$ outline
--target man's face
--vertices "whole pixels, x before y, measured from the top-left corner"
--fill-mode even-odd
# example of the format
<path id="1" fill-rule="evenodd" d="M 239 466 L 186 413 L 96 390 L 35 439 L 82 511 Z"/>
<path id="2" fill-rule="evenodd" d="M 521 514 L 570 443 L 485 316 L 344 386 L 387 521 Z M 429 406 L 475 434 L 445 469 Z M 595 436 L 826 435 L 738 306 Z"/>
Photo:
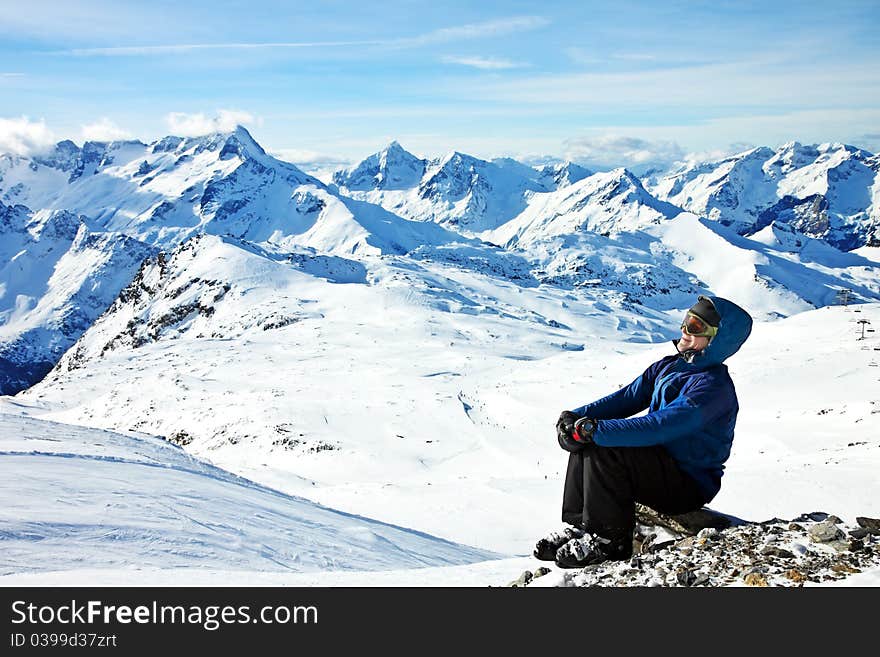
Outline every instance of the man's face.
<path id="1" fill-rule="evenodd" d="M 682 336 L 678 344 L 679 351 L 690 351 L 688 350 L 700 351 L 706 348 L 709 343 L 709 339 L 707 337 L 693 336 L 689 334 L 682 328 Z"/>

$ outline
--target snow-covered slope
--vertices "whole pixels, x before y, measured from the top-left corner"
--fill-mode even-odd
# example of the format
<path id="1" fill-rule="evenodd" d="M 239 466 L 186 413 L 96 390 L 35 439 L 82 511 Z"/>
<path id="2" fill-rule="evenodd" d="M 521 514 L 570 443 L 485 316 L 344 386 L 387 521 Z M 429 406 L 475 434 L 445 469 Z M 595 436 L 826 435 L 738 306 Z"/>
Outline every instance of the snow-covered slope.
<path id="1" fill-rule="evenodd" d="M 41 378 L 92 323 L 114 300 L 152 250 L 147 245 L 120 234 L 90 231 L 82 218 L 66 211 L 44 211 L 34 214 L 23 206 L 8 207 L 0 204 L 0 393 L 10 394 L 27 387 Z"/>
<path id="2" fill-rule="evenodd" d="M 370 156 L 350 170 L 334 172 L 333 183 L 352 191 L 389 190 L 409 189 L 418 186 L 425 172 L 427 161 L 416 157 L 401 147 L 398 142 L 394 141 L 383 150 Z"/>
<path id="3" fill-rule="evenodd" d="M 138 142 L 86 143 L 80 151 L 72 151 L 70 142 L 61 142 L 49 156 L 37 159 L 0 155 L 0 197 L 6 204 L 23 204 L 35 212 L 63 210 L 87 216 L 94 230 L 118 232 L 158 247 L 170 248 L 193 235 L 203 233 L 229 236 L 282 249 L 306 246 L 336 253 L 365 249 L 372 252 L 403 252 L 421 244 L 449 240 L 448 234 L 434 226 L 414 225 L 377 207 L 337 197 L 320 182 L 293 166 L 268 156 L 243 127 L 234 131 L 193 138 L 167 137 L 149 145 Z"/>
<path id="4" fill-rule="evenodd" d="M 634 231 L 679 215 L 679 208 L 656 199 L 649 194 L 634 175 L 622 167 L 606 173 L 597 173 L 554 192 L 534 195 L 526 209 L 519 215 L 496 230 L 484 233 L 483 237 L 495 243 L 524 248 L 537 242 L 558 236 L 589 232 L 607 235 Z"/>
<path id="5" fill-rule="evenodd" d="M 880 270 L 876 262 L 854 253 L 844 253 L 821 241 L 799 233 L 787 224 L 773 224 L 749 238 L 739 236 L 734 231 L 719 224 L 687 213 L 683 213 L 673 220 L 647 229 L 658 241 L 655 245 L 658 252 L 664 252 L 675 265 L 697 276 L 707 288 L 722 296 L 736 298 L 755 315 L 768 318 L 789 316 L 814 308 L 833 305 L 840 302 L 839 292 L 849 288 L 853 300 L 864 301 L 880 300 L 880 290 L 877 286 Z"/>
<path id="6" fill-rule="evenodd" d="M 161 433 L 223 467 L 269 486 L 351 512 L 501 552 L 525 554 L 535 538 L 556 524 L 565 458 L 555 443 L 552 426 L 559 412 L 603 395 L 637 376 L 648 364 L 671 351 L 671 345 L 621 342 L 636 325 L 623 326 L 626 312 L 586 312 L 572 299 L 568 310 L 582 339 L 583 351 L 547 350 L 540 325 L 515 319 L 428 312 L 386 296 L 383 321 L 357 310 L 377 307 L 376 289 L 348 284 L 345 296 L 328 296 L 329 282 L 308 284 L 300 272 L 291 290 L 275 289 L 281 299 L 295 290 L 302 300 L 325 298 L 311 304 L 313 315 L 279 328 L 252 327 L 236 338 L 168 334 L 134 349 L 121 345 L 69 372 L 59 371 L 16 399 L 37 416 L 120 429 L 129 428 Z M 852 523 L 855 515 L 877 516 L 880 419 L 874 394 L 880 345 L 874 332 L 859 340 L 859 318 L 880 324 L 880 304 L 819 309 L 774 322 L 758 322 L 746 346 L 729 363 L 741 406 L 733 452 L 715 508 L 750 520 L 793 516 L 808 508 L 833 512 Z M 611 333 L 589 336 L 597 328 Z"/>
<path id="7" fill-rule="evenodd" d="M 803 145 L 791 141 L 775 151 L 763 146 L 716 162 L 691 164 L 662 178 L 651 190 L 656 196 L 697 214 L 719 222 L 744 235 L 755 233 L 774 222 L 791 224 L 795 229 L 809 236 L 822 239 L 843 250 L 880 242 L 880 177 L 880 158 L 856 147 L 840 144 Z"/>
<path id="8" fill-rule="evenodd" d="M 567 161 L 556 164 L 548 164 L 536 167 L 539 173 L 539 179 L 548 189 L 555 190 L 576 183 L 581 180 L 592 175 L 592 171 L 570 161 Z"/>
<path id="9" fill-rule="evenodd" d="M 343 194 L 378 205 L 409 219 L 420 221 L 431 221 L 470 235 L 495 228 L 524 211 L 531 193 L 548 191 L 581 175 L 584 170 L 575 166 L 539 171 L 511 159 L 505 158 L 487 161 L 454 151 L 434 160 L 421 160 L 404 150 L 396 141 L 380 152 L 371 156 L 352 169 L 334 174 L 334 182 Z"/>
<path id="10" fill-rule="evenodd" d="M 158 249 L 171 249 L 193 235 L 214 234 L 246 241 L 278 253 L 291 254 L 311 250 L 327 254 L 402 254 L 421 248 L 444 247 L 454 242 L 474 243 L 435 224 L 408 221 L 375 205 L 338 196 L 293 166 L 268 157 L 243 127 L 232 132 L 187 139 L 169 136 L 148 146 L 140 142 L 86 143 L 81 150 L 70 142 L 60 142 L 48 156 L 29 158 L 0 155 L 0 196 L 11 204 L 0 203 L 0 359 L 0 392 L 15 392 L 38 380 L 112 301 L 137 270 L 142 260 Z"/>
<path id="11" fill-rule="evenodd" d="M 292 497 L 235 476 L 192 457 L 162 439 L 153 436 L 124 434 L 64 425 L 20 415 L 0 414 L 0 542 L 0 575 L 91 569 L 114 572 L 177 568 L 286 573 L 347 570 L 365 571 L 457 565 L 494 558 L 490 552 L 444 541 L 425 534 L 325 508 L 301 498 Z"/>

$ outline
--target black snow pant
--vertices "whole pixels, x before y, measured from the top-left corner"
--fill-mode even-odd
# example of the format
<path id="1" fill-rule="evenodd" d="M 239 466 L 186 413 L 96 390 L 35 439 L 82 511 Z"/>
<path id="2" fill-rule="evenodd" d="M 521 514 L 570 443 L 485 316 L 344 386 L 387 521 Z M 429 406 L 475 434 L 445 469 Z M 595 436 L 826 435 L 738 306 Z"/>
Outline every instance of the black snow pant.
<path id="1" fill-rule="evenodd" d="M 591 445 L 581 451 L 570 454 L 566 476 L 562 508 L 562 520 L 566 523 L 584 527 L 592 533 L 611 539 L 631 536 L 635 523 L 635 501 L 646 505 L 657 511 L 668 514 L 678 514 L 699 509 L 707 500 L 695 480 L 683 471 L 662 446 L 638 447 L 606 447 Z"/>

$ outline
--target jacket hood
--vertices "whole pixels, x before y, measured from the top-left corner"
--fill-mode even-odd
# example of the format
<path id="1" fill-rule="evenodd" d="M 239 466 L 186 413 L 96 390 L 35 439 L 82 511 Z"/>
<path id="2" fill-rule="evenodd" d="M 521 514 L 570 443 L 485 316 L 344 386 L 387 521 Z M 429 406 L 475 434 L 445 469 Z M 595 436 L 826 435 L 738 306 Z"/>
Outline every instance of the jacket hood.
<path id="1" fill-rule="evenodd" d="M 732 302 L 720 297 L 707 297 L 714 305 L 721 318 L 717 334 L 705 349 L 698 353 L 690 364 L 701 369 L 722 363 L 739 350 L 751 333 L 753 321 L 750 315 L 743 309 Z M 679 342 L 675 339 L 674 344 Z"/>

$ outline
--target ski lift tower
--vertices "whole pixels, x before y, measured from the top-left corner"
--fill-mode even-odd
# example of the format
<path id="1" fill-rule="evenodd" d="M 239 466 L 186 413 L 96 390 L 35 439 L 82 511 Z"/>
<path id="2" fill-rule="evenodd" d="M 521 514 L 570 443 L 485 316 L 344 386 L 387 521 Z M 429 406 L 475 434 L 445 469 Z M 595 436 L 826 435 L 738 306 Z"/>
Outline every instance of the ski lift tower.
<path id="1" fill-rule="evenodd" d="M 848 288 L 842 288 L 836 293 L 837 300 L 841 302 L 845 309 L 852 294 L 852 290 Z"/>
<path id="2" fill-rule="evenodd" d="M 864 319 L 860 319 L 857 323 L 861 325 L 862 332 L 860 337 L 859 340 L 864 340 L 865 338 L 865 330 L 866 326 L 870 324 L 870 321 Z"/>

